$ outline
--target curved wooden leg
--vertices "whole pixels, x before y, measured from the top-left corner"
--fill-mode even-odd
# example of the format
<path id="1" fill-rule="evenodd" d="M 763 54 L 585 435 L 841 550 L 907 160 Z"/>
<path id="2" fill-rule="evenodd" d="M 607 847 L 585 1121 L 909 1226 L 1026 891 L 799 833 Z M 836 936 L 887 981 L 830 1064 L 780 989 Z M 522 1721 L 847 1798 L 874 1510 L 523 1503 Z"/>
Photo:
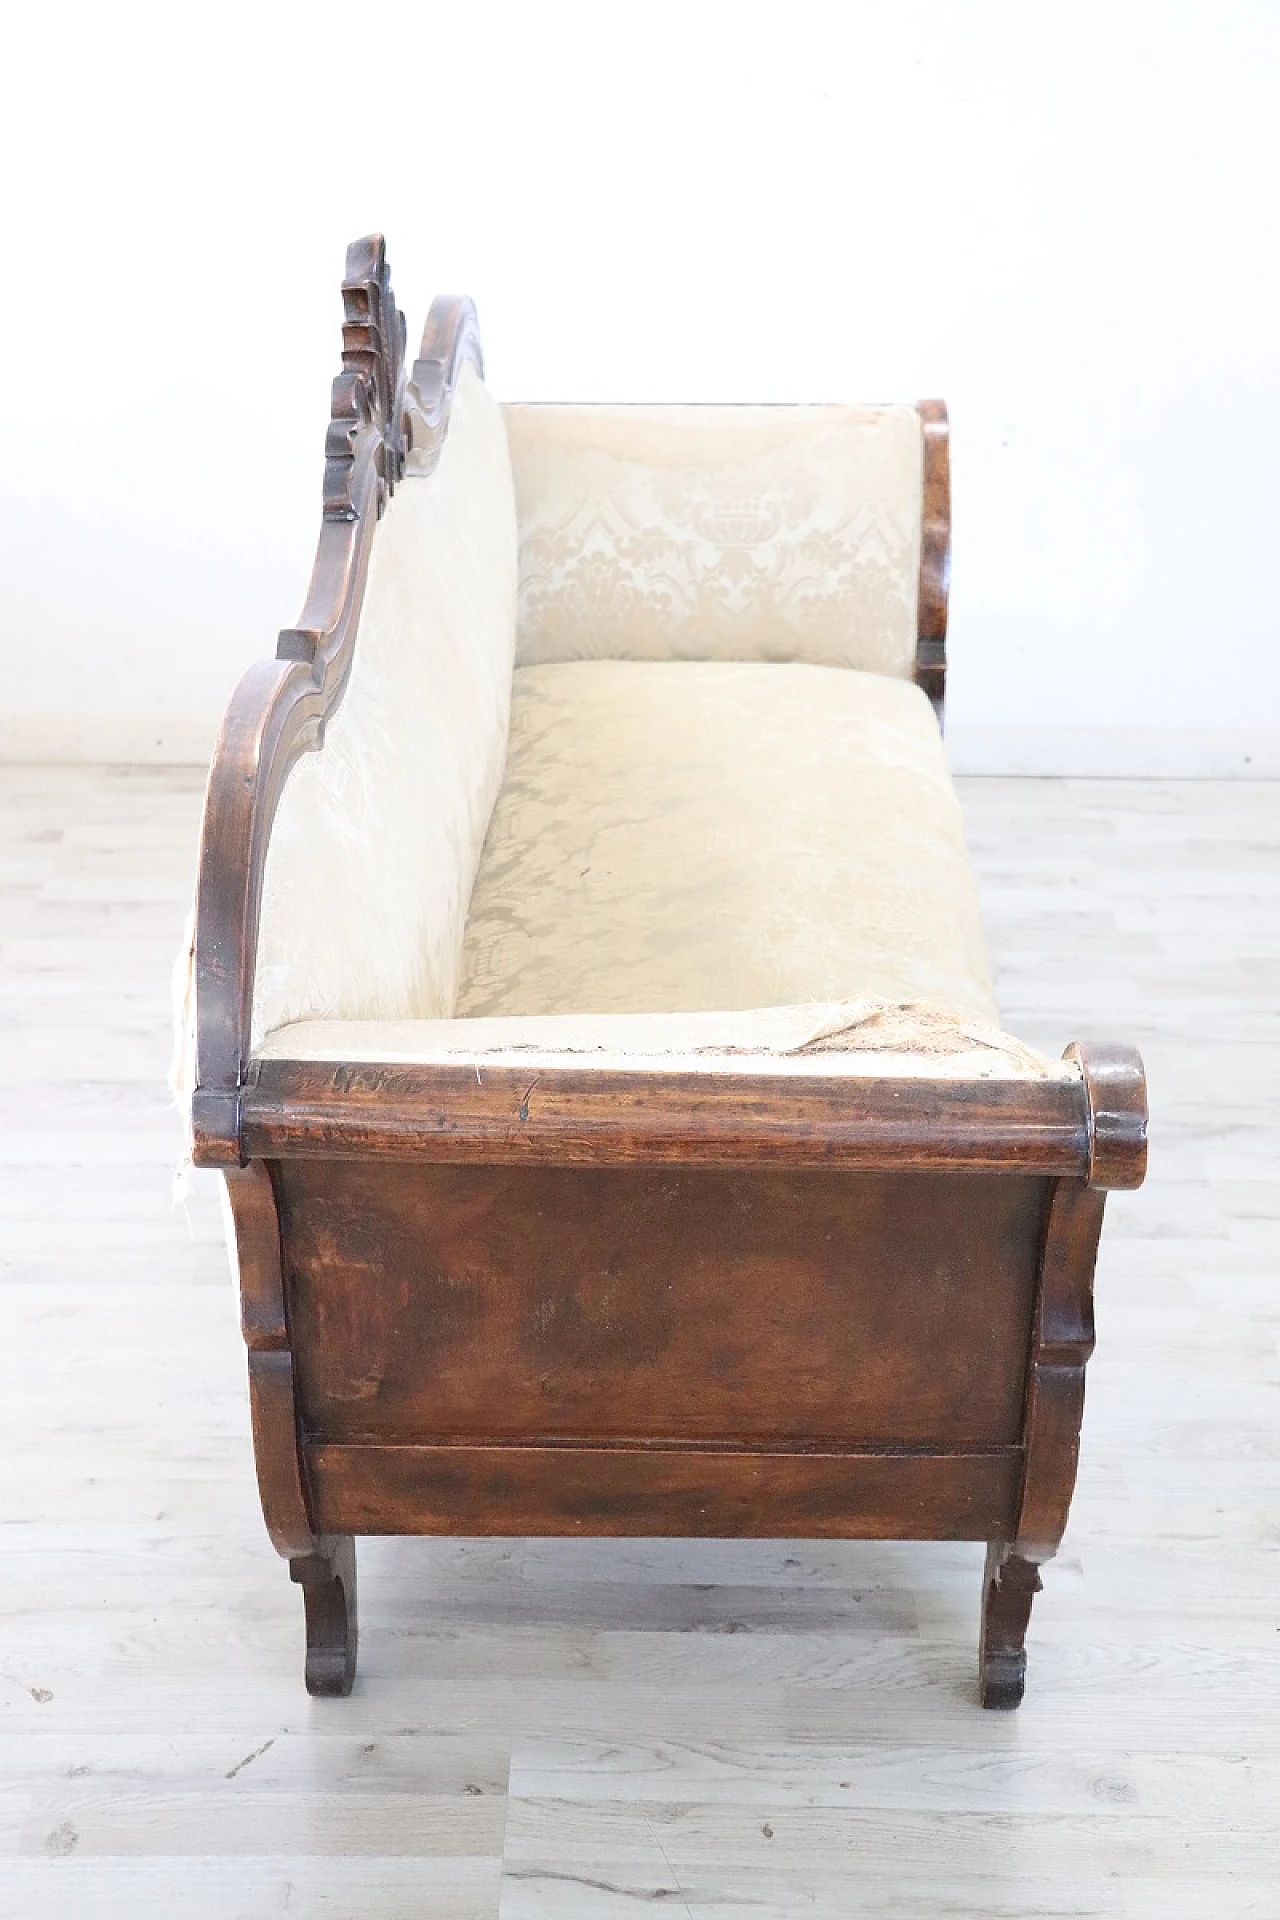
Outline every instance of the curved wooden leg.
<path id="1" fill-rule="evenodd" d="M 1005 1542 L 989 1543 L 985 1568 L 980 1656 L 980 1690 L 983 1707 L 1010 1711 L 1019 1705 L 1024 1693 L 1026 1662 L 1025 1640 L 1033 1599 L 1042 1585 L 1037 1565 L 1014 1552 Z"/>
<path id="2" fill-rule="evenodd" d="M 1141 1184 L 1146 1154 L 1146 1103 L 1142 1061 L 1128 1048 L 1068 1048 L 1081 1071 L 1089 1118 L 1090 1158 L 1087 1180 L 1063 1177 L 1052 1182 L 1040 1255 L 1023 1434 L 1024 1470 L 1020 1497 L 1007 1534 L 988 1545 L 984 1583 L 979 1685 L 983 1707 L 1008 1710 L 1019 1706 L 1025 1686 L 1025 1639 L 1033 1600 L 1041 1585 L 1039 1566 L 1053 1557 L 1062 1539 L 1076 1477 L 1086 1366 L 1094 1346 L 1093 1277 L 1107 1189 Z"/>
<path id="3" fill-rule="evenodd" d="M 302 1587 L 305 1610 L 306 1638 L 305 1682 L 309 1694 L 321 1696 L 345 1696 L 351 1692 L 355 1675 L 358 1640 L 356 1566 L 354 1541 L 349 1535 L 316 1541 L 317 1552 L 290 1558 L 290 1577 Z"/>
<path id="4" fill-rule="evenodd" d="M 289 1562 L 291 1578 L 302 1587 L 306 1621 L 306 1686 L 313 1695 L 347 1695 L 353 1686 L 357 1652 L 356 1564 L 353 1538 L 315 1533 L 299 1434 L 296 1384 L 285 1301 L 279 1217 L 270 1172 L 261 1161 L 224 1171 L 232 1222 L 232 1248 L 241 1290 L 242 1324 L 248 1352 L 248 1374 L 256 1467 L 266 1523 L 274 1546 Z"/>

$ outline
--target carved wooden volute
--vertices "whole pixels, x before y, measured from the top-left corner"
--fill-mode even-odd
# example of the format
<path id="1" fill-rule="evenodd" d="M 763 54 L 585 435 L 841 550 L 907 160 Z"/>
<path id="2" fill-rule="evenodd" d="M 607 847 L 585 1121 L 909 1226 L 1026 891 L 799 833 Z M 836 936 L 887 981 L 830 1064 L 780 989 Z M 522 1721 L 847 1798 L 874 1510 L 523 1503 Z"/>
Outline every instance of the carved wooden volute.
<path id="1" fill-rule="evenodd" d="M 352 520 L 358 516 L 355 481 L 362 440 L 372 437 L 374 462 L 378 478 L 378 513 L 402 476 L 412 431 L 405 405 L 406 324 L 392 291 L 383 236 L 372 234 L 352 243 L 347 252 L 343 286 L 343 370 L 333 382 L 331 417 L 326 439 L 324 514 L 327 520 Z"/>

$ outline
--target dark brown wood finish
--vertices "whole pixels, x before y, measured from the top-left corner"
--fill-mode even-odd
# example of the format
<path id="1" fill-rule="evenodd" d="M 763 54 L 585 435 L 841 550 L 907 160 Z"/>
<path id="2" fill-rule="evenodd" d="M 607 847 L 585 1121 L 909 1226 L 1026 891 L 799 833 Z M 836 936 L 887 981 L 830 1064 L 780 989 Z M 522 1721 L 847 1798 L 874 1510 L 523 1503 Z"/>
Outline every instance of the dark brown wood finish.
<path id="1" fill-rule="evenodd" d="M 984 1584 L 980 1674 L 983 1705 L 1007 1710 L 1020 1704 L 1025 1682 L 1025 1637 L 1034 1595 L 1041 1587 L 1039 1567 L 1056 1553 L 1064 1531 L 1075 1484 L 1084 1405 L 1086 1365 L 1094 1347 L 1093 1280 L 1107 1188 L 1138 1186 L 1145 1174 L 1147 1113 L 1142 1063 L 1132 1048 L 1073 1046 L 1067 1052 L 1080 1066 L 1090 1112 L 1090 1165 L 1085 1179 L 1059 1179 L 1052 1184 L 1040 1256 L 1023 1436 L 1025 1462 L 1016 1525 L 990 1542 Z"/>
<path id="2" fill-rule="evenodd" d="M 354 1540 L 348 1531 L 322 1539 L 315 1553 L 289 1558 L 290 1577 L 302 1589 L 306 1636 L 305 1683 L 310 1694 L 321 1696 L 344 1696 L 352 1692 L 358 1655 L 357 1582 Z"/>
<path id="3" fill-rule="evenodd" d="M 258 1163 L 225 1172 L 240 1285 L 242 1329 L 247 1347 L 251 1418 L 259 1486 L 268 1532 L 278 1551 L 289 1560 L 291 1576 L 303 1589 L 306 1626 L 306 1685 L 313 1694 L 347 1694 L 353 1685 L 357 1650 L 356 1578 L 353 1540 L 327 1535 L 314 1525 L 301 1448 L 294 1364 L 286 1310 L 279 1219 L 268 1169 Z"/>
<path id="4" fill-rule="evenodd" d="M 1145 1076 L 1140 1055 L 1130 1047 L 1107 1044 L 1072 1044 L 1063 1056 L 1079 1065 L 1088 1104 L 1089 1158 L 1086 1176 L 1090 1185 L 1104 1190 L 1137 1189 L 1145 1178 L 1147 1159 L 1147 1105 Z"/>
<path id="5" fill-rule="evenodd" d="M 260 1488 L 270 1534 L 304 1593 L 310 1690 L 348 1692 L 356 1663 L 355 1532 L 640 1533 L 987 1539 L 980 1676 L 987 1705 L 1015 1706 L 1023 1688 L 1025 1634 L 1041 1565 L 1058 1547 L 1074 1482 L 1086 1363 L 1092 1344 L 1092 1275 L 1105 1189 L 1139 1185 L 1145 1166 L 1145 1094 L 1138 1056 L 1118 1048 L 1071 1048 L 1078 1075 L 1012 1081 L 864 1078 L 824 1064 L 792 1072 L 597 1070 L 560 1064 L 392 1066 L 248 1061 L 259 900 L 272 817 L 289 767 L 317 746 L 345 687 L 376 518 L 407 463 L 428 470 L 443 443 L 459 369 L 481 360 L 473 307 L 462 298 L 434 304 L 411 374 L 380 238 L 351 248 L 344 287 L 343 371 L 334 387 L 317 564 L 301 619 L 234 695 L 209 780 L 197 909 L 195 1159 L 224 1169 L 232 1206 Z M 941 402 L 921 402 L 925 461 L 917 678 L 942 713 L 950 530 L 947 421 Z"/>
<path id="6" fill-rule="evenodd" d="M 1055 1182 L 1046 1219 L 1028 1383 L 1024 1438 L 1025 1465 L 1016 1525 L 1009 1536 L 998 1536 L 990 1543 L 985 1575 L 980 1670 L 983 1705 L 1005 1709 L 1018 1706 L 1025 1683 L 1025 1636 L 1033 1597 L 1041 1585 L 1039 1567 L 1056 1553 L 1064 1530 L 1075 1482 L 1084 1403 L 1085 1369 L 1094 1345 L 1092 1282 L 1106 1194 L 1079 1181 Z"/>
<path id="7" fill-rule="evenodd" d="M 931 699 L 941 727 L 944 717 L 946 669 L 946 644 L 951 557 L 951 510 L 949 424 L 946 405 L 942 400 L 932 399 L 916 403 L 923 430 L 924 487 L 917 623 L 918 631 L 915 679 Z"/>
<path id="8" fill-rule="evenodd" d="M 990 1539 L 985 1564 L 979 1658 L 981 1704 L 986 1708 L 1009 1711 L 1020 1705 L 1025 1687 L 1026 1660 L 1025 1641 L 1035 1595 L 1042 1587 L 1038 1565 L 1012 1552 L 1002 1538 Z"/>
<path id="9" fill-rule="evenodd" d="M 718 1537 L 984 1539 L 1006 1526 L 1016 1498 L 1022 1456 L 1016 1447 L 967 1453 L 776 1451 L 694 1448 L 428 1445 L 376 1446 L 324 1443 L 307 1448 L 325 1524 L 365 1534 L 570 1535 Z"/>
<path id="10" fill-rule="evenodd" d="M 609 1070 L 555 1065 L 388 1065 L 267 1060 L 258 1064 L 244 1093 L 243 1136 L 246 1152 L 257 1157 L 402 1158 L 486 1164 L 624 1165 L 632 1162 L 896 1170 L 990 1169 L 1085 1176 L 1091 1163 L 1089 1107 L 1083 1080 L 920 1080 L 849 1075 L 715 1071 Z"/>
<path id="11" fill-rule="evenodd" d="M 1028 1341 L 1048 1182 L 991 1173 L 879 1174 L 706 1169 L 447 1166 L 282 1160 L 276 1168 L 301 1419 L 313 1439 L 372 1442 L 557 1440 L 657 1444 L 963 1450 L 1020 1444 Z"/>

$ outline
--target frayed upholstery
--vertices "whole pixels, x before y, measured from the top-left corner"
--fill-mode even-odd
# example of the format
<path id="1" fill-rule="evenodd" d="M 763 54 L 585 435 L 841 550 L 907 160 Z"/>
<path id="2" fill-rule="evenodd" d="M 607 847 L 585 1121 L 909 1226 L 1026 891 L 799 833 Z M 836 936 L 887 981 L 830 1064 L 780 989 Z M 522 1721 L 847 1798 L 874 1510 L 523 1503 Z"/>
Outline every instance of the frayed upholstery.
<path id="1" fill-rule="evenodd" d="M 1001 1031 L 958 1020 L 944 1009 L 864 1000 L 835 1004 L 815 1004 L 673 1014 L 555 1015 L 396 1022 L 306 1022 L 278 1030 L 262 1045 L 261 1059 L 395 1064 L 474 1063 L 477 1068 L 515 1060 L 532 1065 L 590 1065 L 667 1070 L 783 1071 L 944 1079 L 1031 1079 L 1080 1077 L 1074 1063 L 1049 1060 Z"/>

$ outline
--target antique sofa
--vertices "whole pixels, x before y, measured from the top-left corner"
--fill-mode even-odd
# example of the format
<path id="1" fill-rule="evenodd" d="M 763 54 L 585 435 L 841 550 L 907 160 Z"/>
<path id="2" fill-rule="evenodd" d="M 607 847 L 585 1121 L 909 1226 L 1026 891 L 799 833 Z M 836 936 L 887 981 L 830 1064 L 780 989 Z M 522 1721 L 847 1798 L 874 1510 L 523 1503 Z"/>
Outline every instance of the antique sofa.
<path id="1" fill-rule="evenodd" d="M 1146 1110 L 1141 1062 L 1128 1048 L 1075 1046 L 1054 1062 L 1000 1031 L 957 805 L 940 743 L 949 544 L 948 440 L 944 407 L 498 406 L 485 389 L 474 311 L 466 299 L 437 300 L 411 369 L 379 237 L 349 249 L 316 567 L 302 616 L 233 694 L 208 778 L 191 967 L 191 1157 L 223 1172 L 242 1303 L 256 1460 L 267 1527 L 305 1597 L 308 1688 L 346 1693 L 356 1662 L 355 1535 L 385 1533 L 904 1537 L 988 1542 L 979 1675 L 985 1705 L 1016 1705 L 1038 1566 L 1057 1549 L 1073 1487 L 1104 1192 L 1142 1181 Z"/>

